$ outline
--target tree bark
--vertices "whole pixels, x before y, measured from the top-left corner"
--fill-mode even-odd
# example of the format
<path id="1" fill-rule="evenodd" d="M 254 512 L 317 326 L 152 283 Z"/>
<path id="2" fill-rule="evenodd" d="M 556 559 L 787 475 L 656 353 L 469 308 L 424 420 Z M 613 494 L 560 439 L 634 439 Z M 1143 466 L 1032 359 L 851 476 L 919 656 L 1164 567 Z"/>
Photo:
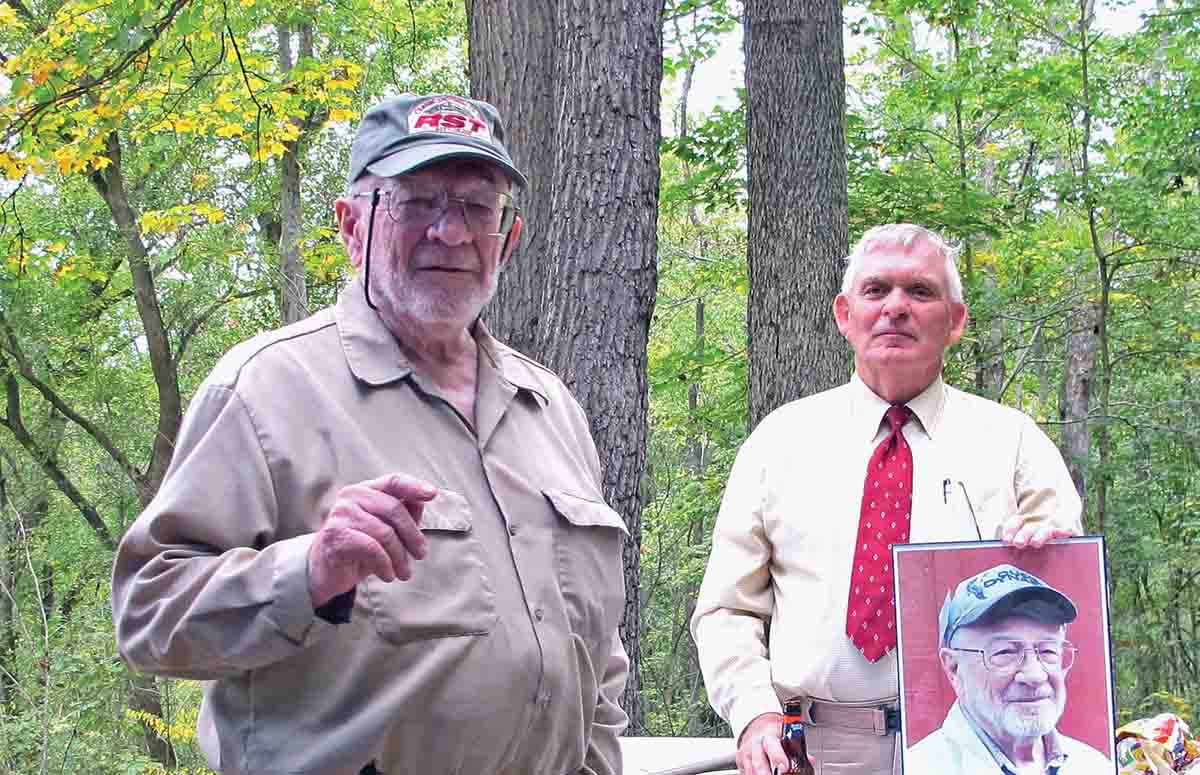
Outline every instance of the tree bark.
<path id="1" fill-rule="evenodd" d="M 303 319 L 309 315 L 305 268 L 300 255 L 300 239 L 303 227 L 303 214 L 300 188 L 301 182 L 300 159 L 303 136 L 284 144 L 285 149 L 281 161 L 280 188 L 280 231 L 278 243 L 279 291 L 278 295 L 281 323 L 285 325 Z M 277 25 L 278 61 L 281 72 L 290 72 L 295 64 L 291 50 L 291 26 L 282 22 Z M 312 57 L 312 23 L 306 22 L 299 27 L 300 46 L 299 57 Z"/>
<path id="2" fill-rule="evenodd" d="M 1074 309 L 1070 315 L 1059 407 L 1059 420 L 1063 423 L 1060 435 L 1060 448 L 1079 496 L 1083 499 L 1086 513 L 1087 499 L 1087 471 L 1091 440 L 1091 431 L 1089 421 L 1099 343 L 1098 333 L 1099 311 L 1097 304 L 1084 302 Z"/>
<path id="3" fill-rule="evenodd" d="M 562 0 L 528 3 L 523 0 L 472 0 L 468 5 L 472 94 L 496 104 L 506 121 L 508 147 L 531 182 L 531 191 L 521 193 L 520 203 L 528 224 L 527 241 L 505 272 L 486 319 L 497 335 L 559 373 L 587 412 L 602 465 L 604 497 L 624 518 L 631 534 L 625 549 L 626 607 L 620 633 L 632 665 L 622 704 L 630 718 L 630 734 L 645 731 L 640 692 L 639 556 L 648 424 L 647 341 L 656 288 L 657 203 L 659 186 L 660 92 L 662 73 L 662 0 Z"/>
<path id="4" fill-rule="evenodd" d="M 831 301 L 838 291 L 848 244 L 848 205 L 845 128 L 845 91 L 842 10 L 837 0 L 746 0 L 745 19 L 749 201 L 748 251 L 749 291 L 747 318 L 749 353 L 749 407 L 752 426 L 782 403 L 841 384 L 848 375 L 848 357 L 831 312 Z"/>
<path id="5" fill-rule="evenodd" d="M 120 140 L 115 132 L 108 136 L 106 153 L 111 163 L 107 169 L 93 173 L 91 181 L 106 203 L 126 243 L 137 309 L 147 341 L 152 371 L 158 395 L 158 425 L 153 444 L 150 462 L 139 486 L 139 499 L 143 508 L 148 504 L 161 485 L 171 458 L 183 415 L 183 406 L 176 363 L 172 354 L 168 333 L 159 303 L 148 250 L 142 239 L 137 217 L 127 195 L 122 172 Z"/>

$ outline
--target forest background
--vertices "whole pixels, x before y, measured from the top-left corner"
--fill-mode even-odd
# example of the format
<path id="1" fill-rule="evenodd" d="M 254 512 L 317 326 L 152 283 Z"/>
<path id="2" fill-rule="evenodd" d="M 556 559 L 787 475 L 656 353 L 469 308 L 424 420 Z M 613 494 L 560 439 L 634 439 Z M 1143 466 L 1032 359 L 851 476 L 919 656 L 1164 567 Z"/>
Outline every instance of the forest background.
<path id="1" fill-rule="evenodd" d="M 782 368 L 782 381 L 804 383 L 811 370 L 761 348 L 763 324 L 784 315 L 767 292 L 794 287 L 824 316 L 831 293 L 808 278 L 838 272 L 800 249 L 771 276 L 753 272 L 756 240 L 808 228 L 800 239 L 842 247 L 872 224 L 908 220 L 938 229 L 965 246 L 960 263 L 973 322 L 945 366 L 950 383 L 1025 410 L 1059 443 L 1086 504 L 1087 528 L 1107 538 L 1119 720 L 1170 710 L 1190 719 L 1200 699 L 1200 279 L 1200 2 L 1168 0 L 1141 9 L 1129 29 L 1106 28 L 1094 0 L 850 0 L 843 8 L 817 2 L 794 5 L 835 20 L 845 41 L 844 196 L 788 203 L 785 192 L 803 185 L 806 169 L 748 163 L 747 121 L 761 137 L 809 115 L 796 107 L 771 118 L 743 88 L 696 111 L 698 69 L 729 46 L 771 2 L 668 0 L 653 8 L 648 58 L 661 65 L 661 124 L 651 272 L 593 282 L 635 282 L 647 299 L 644 374 L 648 421 L 636 498 L 638 526 L 627 638 L 639 666 L 627 700 L 639 734 L 702 736 L 728 733 L 708 707 L 687 627 L 724 481 L 740 441 L 780 396 L 763 398 L 761 370 Z M 349 272 L 332 224 L 332 200 L 342 191 L 351 131 L 361 111 L 387 93 L 441 90 L 465 93 L 478 83 L 468 45 L 501 19 L 503 2 L 352 0 L 0 0 L 0 481 L 0 773 L 204 771 L 193 741 L 199 685 L 130 674 L 116 655 L 109 609 L 109 570 L 116 541 L 160 483 L 186 399 L 221 354 L 242 339 L 328 304 Z M 850 363 L 842 348 L 809 364 L 844 380 Z M 793 79 L 756 93 L 802 106 Z M 560 12 L 584 36 L 593 20 L 583 2 Z M 843 233 L 811 226 L 840 207 Z M 604 222 L 609 211 L 594 205 L 577 213 Z"/>

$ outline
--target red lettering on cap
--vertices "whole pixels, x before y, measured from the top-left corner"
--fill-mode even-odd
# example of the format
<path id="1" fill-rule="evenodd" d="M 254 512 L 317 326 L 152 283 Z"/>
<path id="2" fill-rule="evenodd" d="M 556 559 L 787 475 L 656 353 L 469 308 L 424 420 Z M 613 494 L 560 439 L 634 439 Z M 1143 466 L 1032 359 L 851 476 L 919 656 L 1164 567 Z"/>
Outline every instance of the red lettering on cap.
<path id="1" fill-rule="evenodd" d="M 442 118 L 442 114 L 438 113 L 430 113 L 419 116 L 414 126 L 414 130 L 427 126 L 435 129 L 438 127 L 439 123 Z"/>
<path id="2" fill-rule="evenodd" d="M 442 115 L 441 126 L 453 129 L 461 129 L 465 127 L 466 123 L 465 117 L 456 113 L 446 113 Z"/>
<path id="3" fill-rule="evenodd" d="M 472 132 L 477 132 L 485 130 L 487 128 L 485 123 L 476 119 L 471 119 L 470 128 Z"/>

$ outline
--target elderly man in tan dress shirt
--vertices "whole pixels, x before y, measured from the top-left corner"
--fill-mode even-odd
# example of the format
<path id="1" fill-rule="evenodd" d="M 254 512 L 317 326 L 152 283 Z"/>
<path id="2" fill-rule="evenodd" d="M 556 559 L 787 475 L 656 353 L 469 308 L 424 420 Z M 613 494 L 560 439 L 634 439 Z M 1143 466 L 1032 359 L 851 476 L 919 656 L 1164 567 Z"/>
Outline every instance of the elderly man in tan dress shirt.
<path id="1" fill-rule="evenodd" d="M 207 680 L 197 734 L 211 768 L 227 775 L 339 775 L 588 773 L 617 775 L 622 771 L 617 738 L 628 719 L 617 703 L 629 668 L 616 628 L 623 610 L 622 519 L 603 502 L 598 458 L 582 410 L 554 374 L 492 338 L 479 318 L 521 233 L 510 187 L 526 184 L 503 145 L 502 123 L 492 105 L 448 95 L 403 95 L 366 112 L 352 149 L 349 190 L 336 204 L 341 235 L 357 273 L 330 310 L 239 345 L 224 358 L 193 396 L 164 486 L 121 541 L 114 568 L 113 607 L 121 653 L 135 669 Z"/>
<path id="2" fill-rule="evenodd" d="M 867 231 L 850 255 L 842 289 L 832 304 L 836 323 L 855 353 L 855 373 L 849 384 L 787 404 L 764 419 L 742 446 L 730 476 L 713 535 L 712 551 L 692 622 L 710 702 L 731 727 L 738 744 L 737 764 L 742 775 L 767 775 L 788 770 L 788 761 L 780 744 L 782 701 L 796 699 L 806 703 L 808 748 L 818 775 L 888 775 L 899 770 L 895 731 L 898 721 L 893 589 L 891 585 L 890 545 L 894 543 L 998 538 L 1018 547 L 1039 547 L 1052 539 L 1081 533 L 1081 504 L 1059 451 L 1037 425 L 1021 412 L 951 388 L 941 380 L 943 353 L 962 336 L 967 318 L 954 252 L 938 235 L 912 224 L 892 224 Z"/>

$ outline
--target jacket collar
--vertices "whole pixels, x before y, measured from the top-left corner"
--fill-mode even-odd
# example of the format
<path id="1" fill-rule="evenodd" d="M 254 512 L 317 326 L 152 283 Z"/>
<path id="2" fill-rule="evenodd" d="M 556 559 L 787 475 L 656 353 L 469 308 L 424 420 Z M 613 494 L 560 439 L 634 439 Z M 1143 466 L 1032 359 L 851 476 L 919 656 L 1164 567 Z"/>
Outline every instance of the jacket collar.
<path id="1" fill-rule="evenodd" d="M 376 312 L 366 304 L 360 279 L 356 276 L 340 292 L 334 310 L 334 316 L 342 347 L 349 369 L 356 379 L 375 387 L 381 386 L 404 379 L 413 373 L 414 368 L 400 348 L 395 337 Z M 534 394 L 544 406 L 549 403 L 549 397 L 532 367 L 518 354 L 493 337 L 480 319 L 472 326 L 472 335 L 476 342 L 487 368 L 481 367 L 481 378 L 490 371 L 501 383 Z"/>

